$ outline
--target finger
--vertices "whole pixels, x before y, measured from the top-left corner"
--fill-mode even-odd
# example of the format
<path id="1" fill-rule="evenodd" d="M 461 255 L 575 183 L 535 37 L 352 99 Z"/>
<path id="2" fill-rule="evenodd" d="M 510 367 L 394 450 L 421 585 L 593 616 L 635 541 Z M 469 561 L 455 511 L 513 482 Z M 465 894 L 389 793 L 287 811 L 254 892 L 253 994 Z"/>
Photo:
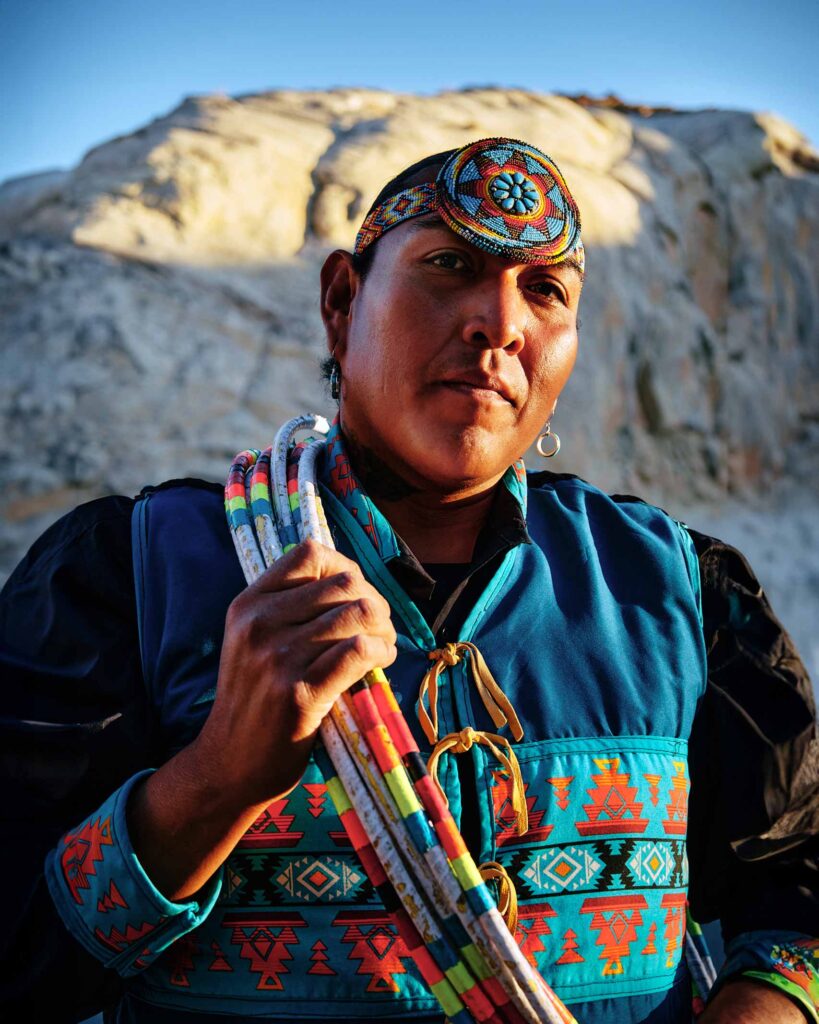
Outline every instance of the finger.
<path id="1" fill-rule="evenodd" d="M 264 592 L 247 590 L 235 600 L 236 617 L 261 640 L 267 634 L 281 629 L 311 623 L 329 611 L 357 601 L 365 601 L 360 611 L 368 613 L 361 622 L 375 621 L 376 617 L 388 622 L 391 613 L 389 604 L 376 590 L 359 575 L 347 569 L 333 576 L 304 583 L 283 591 Z"/>
<path id="2" fill-rule="evenodd" d="M 356 563 L 333 549 L 313 540 L 306 540 L 292 549 L 279 559 L 257 580 L 246 589 L 260 593 L 287 589 L 342 572 L 350 572 L 363 579 L 361 571 Z"/>
<path id="3" fill-rule="evenodd" d="M 396 638 L 396 633 L 390 617 L 384 613 L 381 603 L 365 596 L 331 608 L 293 631 L 295 637 L 309 643 L 332 641 L 337 642 L 360 634 L 370 636 L 379 636 L 394 645 Z"/>
<path id="4" fill-rule="evenodd" d="M 336 643 L 315 661 L 304 674 L 304 683 L 315 700 L 330 705 L 355 682 L 375 668 L 385 668 L 394 662 L 397 656 L 397 648 L 381 637 L 359 635 Z"/>
<path id="5" fill-rule="evenodd" d="M 279 665 L 287 665 L 290 674 L 301 677 L 326 651 L 344 641 L 358 637 L 380 637 L 392 648 L 398 639 L 392 621 L 381 613 L 379 605 L 368 598 L 361 598 L 333 608 L 306 623 L 278 629 L 272 642 L 270 632 L 265 633 L 264 625 L 260 624 L 254 635 L 257 645 L 268 645 L 270 659 Z"/>
<path id="6" fill-rule="evenodd" d="M 336 607 L 362 599 L 368 601 L 372 611 L 384 618 L 390 618 L 391 610 L 388 602 L 361 574 L 346 568 L 343 571 L 305 585 L 297 596 L 291 588 L 282 599 L 291 604 L 298 604 L 298 613 L 293 612 L 293 620 L 296 621 L 296 614 L 303 615 L 302 621 L 307 622 Z"/>

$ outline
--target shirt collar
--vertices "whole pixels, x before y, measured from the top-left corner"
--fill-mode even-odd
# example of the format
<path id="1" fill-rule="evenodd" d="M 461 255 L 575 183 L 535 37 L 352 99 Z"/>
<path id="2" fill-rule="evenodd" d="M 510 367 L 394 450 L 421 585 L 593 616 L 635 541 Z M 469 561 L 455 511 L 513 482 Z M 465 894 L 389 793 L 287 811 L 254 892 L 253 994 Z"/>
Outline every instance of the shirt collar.
<path id="1" fill-rule="evenodd" d="M 466 577 L 471 575 L 494 558 L 520 544 L 531 544 L 522 507 L 508 488 L 498 485 L 487 518 L 478 537 Z M 400 537 L 396 535 L 400 554 L 389 563 L 391 573 L 413 599 L 430 600 L 436 581 L 419 561 Z"/>

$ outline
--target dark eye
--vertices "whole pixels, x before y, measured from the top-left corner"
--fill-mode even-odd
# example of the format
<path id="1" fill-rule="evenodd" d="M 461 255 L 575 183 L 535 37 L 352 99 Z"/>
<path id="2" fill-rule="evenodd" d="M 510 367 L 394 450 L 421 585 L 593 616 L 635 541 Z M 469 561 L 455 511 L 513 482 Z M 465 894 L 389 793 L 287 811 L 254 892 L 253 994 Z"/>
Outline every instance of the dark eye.
<path id="1" fill-rule="evenodd" d="M 449 251 L 439 253 L 431 257 L 428 262 L 435 266 L 451 270 L 458 270 L 465 269 L 467 265 L 462 256 L 455 252 Z"/>
<path id="2" fill-rule="evenodd" d="M 546 297 L 555 297 L 561 300 L 564 300 L 564 292 L 560 285 L 550 279 L 544 279 L 531 283 L 530 289 Z"/>

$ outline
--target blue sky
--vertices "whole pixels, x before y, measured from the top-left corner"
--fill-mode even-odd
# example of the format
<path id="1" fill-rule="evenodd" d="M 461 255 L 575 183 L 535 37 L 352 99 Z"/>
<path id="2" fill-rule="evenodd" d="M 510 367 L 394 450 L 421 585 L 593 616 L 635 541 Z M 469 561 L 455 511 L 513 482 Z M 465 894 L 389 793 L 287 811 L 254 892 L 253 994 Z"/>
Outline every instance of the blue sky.
<path id="1" fill-rule="evenodd" d="M 424 92 L 475 84 L 513 85 L 541 91 L 616 93 L 627 100 L 687 107 L 713 106 L 774 111 L 788 118 L 819 145 L 819 0 L 649 2 L 642 0 L 575 2 L 532 0 L 424 0 L 416 4 L 369 0 L 137 0 L 0 0 L 0 178 L 74 164 L 89 147 L 172 109 L 185 95 L 219 91 L 234 94 L 278 87 L 296 88 L 359 85 Z"/>

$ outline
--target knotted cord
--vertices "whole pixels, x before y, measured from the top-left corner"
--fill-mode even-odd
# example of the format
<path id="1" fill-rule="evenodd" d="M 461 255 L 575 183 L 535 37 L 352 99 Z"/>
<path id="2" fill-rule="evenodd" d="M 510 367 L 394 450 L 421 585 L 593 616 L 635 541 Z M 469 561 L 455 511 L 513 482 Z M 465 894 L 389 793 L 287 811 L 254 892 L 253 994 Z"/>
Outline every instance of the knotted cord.
<path id="1" fill-rule="evenodd" d="M 492 898 L 454 822 L 440 788 L 429 774 L 382 670 L 376 669 L 342 695 L 322 723 L 314 757 L 324 773 L 329 793 L 356 852 L 423 977 L 453 1024 L 475 1021 L 573 1024 L 574 1017 L 525 958 Z M 295 445 L 295 434 L 305 429 L 324 434 L 330 429 L 325 418 L 308 414 L 291 420 L 280 429 L 270 449 L 244 451 L 235 457 L 226 486 L 226 513 L 239 559 L 249 584 L 300 540 L 312 539 L 334 547 L 318 492 L 314 469 L 324 443 L 315 437 Z M 512 729 L 520 727 L 511 705 L 504 707 L 491 686 L 482 681 L 484 689 Z M 507 741 L 491 736 L 497 754 Z"/>
<path id="2" fill-rule="evenodd" d="M 428 657 L 434 663 L 423 677 L 418 700 L 418 718 L 425 735 L 431 744 L 438 741 L 438 718 L 437 709 L 439 677 L 446 668 L 458 665 L 466 652 L 470 655 L 469 662 L 475 687 L 489 715 L 497 728 L 508 724 L 513 738 L 519 742 L 523 736 L 523 731 L 515 711 L 510 701 L 494 678 L 478 648 L 472 642 L 461 641 L 454 643 L 448 643 L 442 648 L 429 652 Z M 427 713 L 425 701 L 428 697 L 430 709 Z"/>
<path id="3" fill-rule="evenodd" d="M 477 646 L 468 641 L 459 641 L 430 652 L 427 657 L 434 663 L 423 677 L 418 695 L 417 710 L 419 722 L 428 741 L 434 744 L 427 768 L 437 783 L 437 763 L 441 754 L 448 751 L 455 754 L 466 752 L 476 743 L 487 746 L 506 770 L 511 780 L 511 802 L 515 813 L 517 834 L 523 836 L 528 829 L 528 813 L 523 782 L 517 758 L 509 742 L 499 735 L 467 728 L 439 739 L 437 706 L 439 677 L 446 668 L 456 666 L 468 652 L 475 687 L 495 725 L 499 728 L 508 724 L 513 738 L 519 742 L 524 735 L 513 705 L 494 678 Z M 507 888 L 514 884 L 507 877 Z M 425 705 L 428 698 L 430 709 L 428 713 Z"/>
<path id="4" fill-rule="evenodd" d="M 509 775 L 512 787 L 511 794 L 511 801 L 516 820 L 516 828 L 518 835 L 524 835 L 528 830 L 528 810 L 525 799 L 525 791 L 518 761 L 508 741 L 500 735 L 475 730 L 470 727 L 466 727 L 458 732 L 449 734 L 442 738 L 434 747 L 427 763 L 427 769 L 433 781 L 438 782 L 437 767 L 440 756 L 447 751 L 456 754 L 467 752 L 475 744 L 487 746 Z"/>

